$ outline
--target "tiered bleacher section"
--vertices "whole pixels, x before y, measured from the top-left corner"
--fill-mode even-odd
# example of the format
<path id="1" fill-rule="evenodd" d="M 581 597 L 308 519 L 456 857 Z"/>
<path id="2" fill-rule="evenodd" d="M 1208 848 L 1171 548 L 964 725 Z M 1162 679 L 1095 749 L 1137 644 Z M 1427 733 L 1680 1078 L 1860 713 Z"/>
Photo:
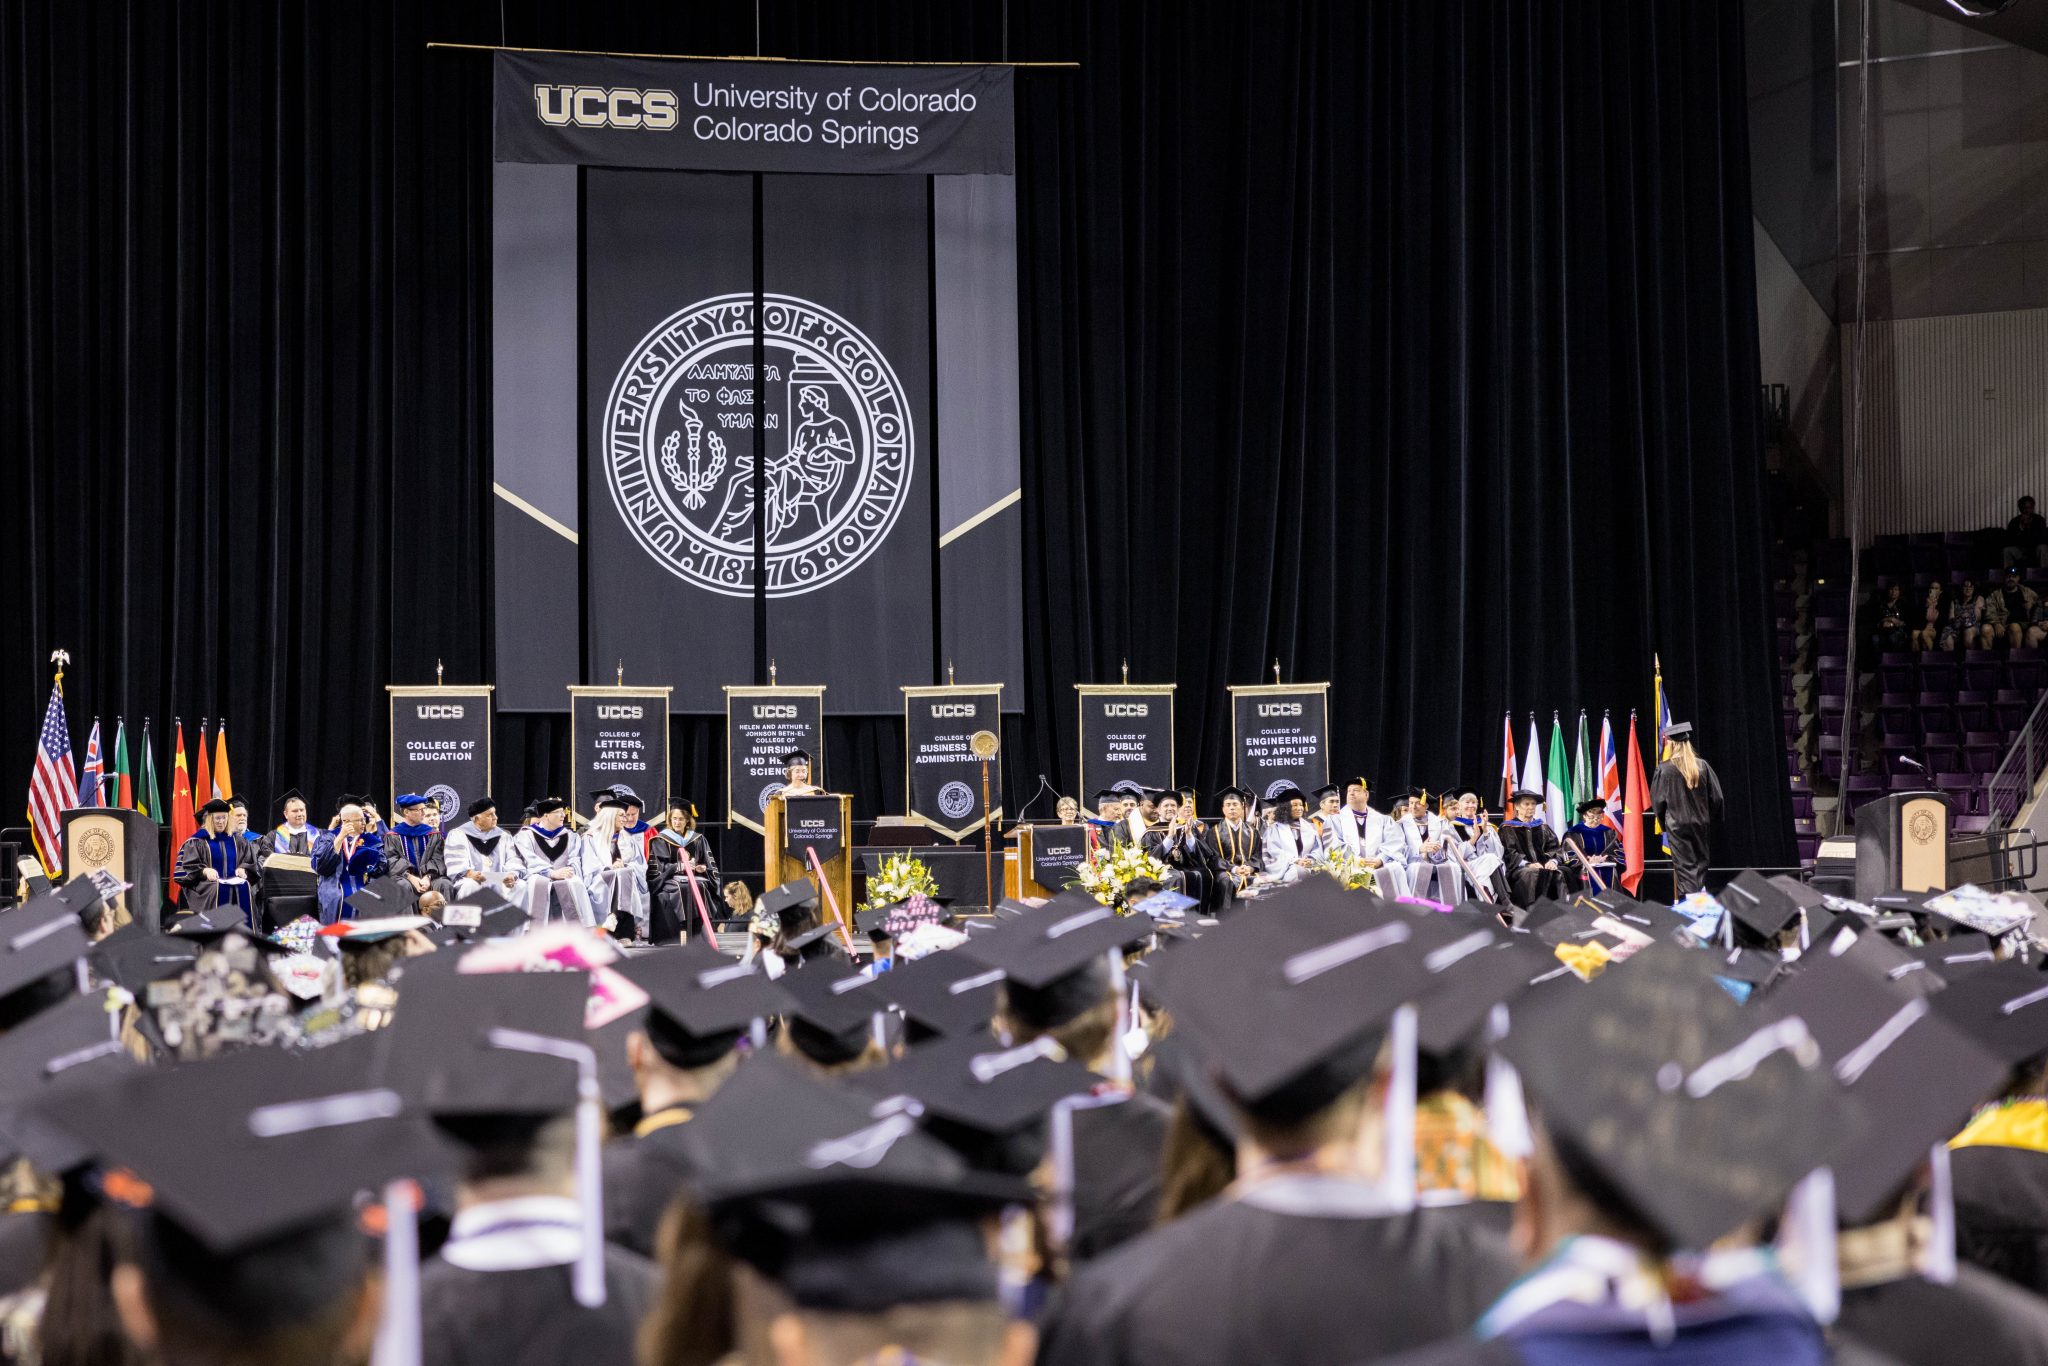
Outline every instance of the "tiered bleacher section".
<path id="1" fill-rule="evenodd" d="M 1877 653 L 1868 640 L 1858 642 L 1855 752 L 1844 781 L 1842 718 L 1849 694 L 1849 642 L 1862 611 L 1849 601 L 1850 548 L 1845 540 L 1827 540 L 1803 550 L 1779 546 L 1774 564 L 1775 624 L 1782 683 L 1781 716 L 1792 781 L 1795 828 L 1803 862 L 1814 859 L 1821 833 L 1834 830 L 1831 813 L 1840 802 L 1852 828 L 1855 807 L 1889 791 L 1936 787 L 1951 795 L 1955 836 L 1982 834 L 1991 820 L 1989 781 L 2048 685 L 2048 656 L 2028 647 Z M 1927 586 L 1936 579 L 1953 586 L 1973 577 L 1982 590 L 1994 589 L 2003 577 L 1995 533 L 1950 533 L 1881 537 L 1863 554 L 1862 581 L 1866 601 L 1881 600 L 1890 582 L 1904 583 L 1914 626 Z M 2048 596 L 2048 570 L 2025 569 L 2021 577 L 2037 592 Z M 2014 808 L 2025 794 L 2010 793 L 1999 799 Z"/>

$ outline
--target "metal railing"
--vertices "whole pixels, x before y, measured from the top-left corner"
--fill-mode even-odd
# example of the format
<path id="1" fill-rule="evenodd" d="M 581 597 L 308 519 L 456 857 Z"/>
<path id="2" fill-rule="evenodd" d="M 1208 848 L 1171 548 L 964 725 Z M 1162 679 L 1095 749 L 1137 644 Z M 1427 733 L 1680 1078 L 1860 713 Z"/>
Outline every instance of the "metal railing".
<path id="1" fill-rule="evenodd" d="M 2002 884 L 2012 884 L 2019 875 L 2014 870 L 2014 860 L 2023 859 L 2028 865 L 2021 886 L 2031 881 L 2038 858 L 2039 842 L 2015 842 L 2012 829 L 2048 767 L 2048 692 L 2044 692 L 2015 736 L 2003 759 L 1986 781 L 1987 824 L 1985 835 L 1996 878 Z"/>

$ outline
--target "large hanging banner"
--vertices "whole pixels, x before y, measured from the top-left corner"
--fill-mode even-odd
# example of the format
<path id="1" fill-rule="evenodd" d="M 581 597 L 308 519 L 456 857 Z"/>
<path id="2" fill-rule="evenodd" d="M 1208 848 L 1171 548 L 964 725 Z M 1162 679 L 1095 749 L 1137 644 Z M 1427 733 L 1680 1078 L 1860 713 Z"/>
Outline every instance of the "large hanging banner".
<path id="1" fill-rule="evenodd" d="M 1014 71 L 1007 67 L 860 66 L 791 62 L 699 61 L 590 55 L 498 52 L 494 60 L 494 154 L 497 161 L 720 171 L 951 174 L 1011 174 L 1014 158 L 1012 131 Z"/>
<path id="2" fill-rule="evenodd" d="M 570 687 L 572 806 L 581 814 L 591 813 L 598 790 L 624 785 L 641 797 L 644 810 L 657 810 L 667 797 L 669 767 L 668 741 L 669 687 Z"/>
<path id="3" fill-rule="evenodd" d="M 675 682 L 674 710 L 713 713 L 730 678 L 761 680 L 772 657 L 828 679 L 837 712 L 886 715 L 897 703 L 895 680 L 954 664 L 988 677 L 1022 670 L 1022 596 L 1014 574 L 1022 530 L 1011 70 L 689 62 L 544 54 L 497 55 L 493 403 L 499 705 L 536 711 L 557 705 L 567 679 L 609 672 L 616 660 Z M 533 631 L 533 620 L 565 621 L 565 585 L 577 594 L 582 632 Z"/>
<path id="4" fill-rule="evenodd" d="M 444 829 L 462 823 L 468 803 L 492 791 L 492 686 L 475 687 L 387 686 L 390 726 L 389 811 L 396 812 L 399 794 L 420 794 L 436 800 Z"/>
<path id="5" fill-rule="evenodd" d="M 730 822 L 765 835 L 764 819 L 770 799 L 785 786 L 784 756 L 798 749 L 813 755 L 811 782 L 824 788 L 822 711 L 824 687 L 726 687 L 727 746 L 727 815 Z"/>
<path id="6" fill-rule="evenodd" d="M 1110 685 L 1078 684 L 1080 798 L 1083 805 L 1091 805 L 1095 794 L 1107 788 L 1132 793 L 1174 785 L 1174 685 Z"/>
<path id="7" fill-rule="evenodd" d="M 917 687 L 903 686 L 906 758 L 906 815 L 955 840 L 982 829 L 983 763 L 974 750 L 978 733 L 999 738 L 1002 684 Z M 1001 757 L 999 751 L 988 762 L 989 819 L 1000 819 L 1002 786 Z"/>
<path id="8" fill-rule="evenodd" d="M 1231 687 L 1233 730 L 1233 782 L 1265 798 L 1292 784 L 1306 794 L 1328 782 L 1328 683 Z"/>

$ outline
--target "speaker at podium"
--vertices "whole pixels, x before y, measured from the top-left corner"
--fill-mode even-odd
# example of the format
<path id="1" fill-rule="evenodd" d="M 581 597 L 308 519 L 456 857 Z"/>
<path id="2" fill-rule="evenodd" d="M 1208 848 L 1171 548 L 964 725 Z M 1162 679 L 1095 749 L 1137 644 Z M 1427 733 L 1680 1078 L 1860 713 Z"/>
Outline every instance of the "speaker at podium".
<path id="1" fill-rule="evenodd" d="M 160 828 L 150 815 L 110 806 L 65 809 L 61 814 L 67 876 L 75 879 L 103 869 L 120 881 L 133 885 L 114 902 L 117 910 L 153 929 L 159 926 L 165 898 L 165 885 L 160 842 Z"/>

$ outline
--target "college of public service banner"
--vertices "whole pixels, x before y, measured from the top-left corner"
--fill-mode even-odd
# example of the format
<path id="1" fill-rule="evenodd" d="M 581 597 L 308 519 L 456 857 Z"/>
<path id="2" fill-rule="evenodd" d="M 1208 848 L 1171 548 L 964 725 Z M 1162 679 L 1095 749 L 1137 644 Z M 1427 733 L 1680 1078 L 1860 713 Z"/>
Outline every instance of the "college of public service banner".
<path id="1" fill-rule="evenodd" d="M 1234 783 L 1264 798 L 1293 783 L 1306 794 L 1328 782 L 1328 683 L 1232 687 Z"/>
<path id="2" fill-rule="evenodd" d="M 571 803 L 582 816 L 591 814 L 597 790 L 624 785 L 641 797 L 644 810 L 658 810 L 667 798 L 669 688 L 573 687 L 569 689 L 571 704 Z"/>
<path id="3" fill-rule="evenodd" d="M 813 756 L 811 782 L 824 788 L 822 713 L 824 687 L 745 687 L 733 686 L 726 689 L 727 745 L 727 813 L 730 822 L 765 835 L 765 815 L 769 800 L 785 786 L 784 756 L 794 750 L 804 750 Z"/>
<path id="4" fill-rule="evenodd" d="M 469 802 L 492 791 L 492 687 L 485 685 L 476 688 L 388 686 L 390 717 L 390 811 L 395 812 L 399 794 L 420 794 L 438 801 L 443 829 L 463 823 Z"/>
<path id="5" fill-rule="evenodd" d="M 494 58 L 494 154 L 496 161 L 718 171 L 878 174 L 1011 174 L 1014 71 L 1008 67 L 864 66 L 786 62 L 714 62 L 590 55 L 499 52 Z"/>
<path id="6" fill-rule="evenodd" d="M 982 761 L 973 754 L 972 737 L 983 730 L 1000 736 L 1001 684 L 924 687 L 904 687 L 906 766 L 906 814 L 939 832 L 957 840 L 982 828 Z M 1001 753 L 988 762 L 989 818 L 1000 818 L 1002 785 Z"/>
<path id="7" fill-rule="evenodd" d="M 1171 786 L 1174 781 L 1173 685 L 1082 685 L 1078 685 L 1080 801 L 1092 811 L 1095 794 L 1105 788 L 1132 793 Z"/>

